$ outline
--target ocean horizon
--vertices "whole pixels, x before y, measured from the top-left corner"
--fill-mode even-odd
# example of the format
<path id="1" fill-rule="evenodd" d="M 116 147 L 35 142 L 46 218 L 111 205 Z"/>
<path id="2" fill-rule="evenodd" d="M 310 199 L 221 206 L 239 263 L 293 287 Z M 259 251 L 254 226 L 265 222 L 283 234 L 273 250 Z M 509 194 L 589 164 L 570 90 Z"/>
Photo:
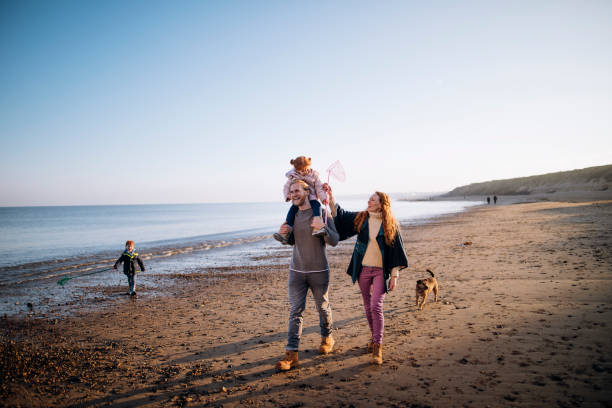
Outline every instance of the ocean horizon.
<path id="1" fill-rule="evenodd" d="M 225 240 L 272 233 L 284 220 L 289 204 L 280 202 L 250 202 L 244 203 L 149 204 L 38 206 L 0 207 L 0 268 L 100 252 L 120 248 L 127 239 L 135 240 L 138 248 L 144 249 L 175 244 L 180 246 L 191 241 L 208 241 Z M 471 202 L 415 202 L 394 200 L 393 209 L 398 221 L 403 222 L 460 210 Z M 365 209 L 367 194 L 350 196 L 339 201 L 344 208 L 355 211 Z M 416 197 L 415 193 L 395 194 L 404 200 L 408 197 Z M 417 198 L 424 196 L 419 192 Z"/>
<path id="2" fill-rule="evenodd" d="M 0 207 L 0 291 L 6 299 L 15 299 L 15 288 L 26 298 L 47 288 L 50 294 L 57 290 L 57 281 L 66 277 L 70 278 L 110 268 L 122 252 L 126 239 L 135 240 L 136 250 L 144 261 L 148 272 L 157 274 L 182 273 L 209 267 L 239 265 L 255 265 L 268 255 L 275 254 L 278 262 L 288 262 L 289 248 L 270 238 L 285 219 L 290 203 L 271 203 L 144 204 L 138 205 Z M 392 201 L 392 210 L 401 224 L 422 223 L 433 217 L 462 211 L 481 202 L 471 201 Z M 337 200 L 343 208 L 353 211 L 364 210 L 368 196 L 357 199 Z M 96 285 L 107 285 L 104 272 L 78 281 Z M 6 300 L 3 312 L 11 311 L 13 301 Z"/>

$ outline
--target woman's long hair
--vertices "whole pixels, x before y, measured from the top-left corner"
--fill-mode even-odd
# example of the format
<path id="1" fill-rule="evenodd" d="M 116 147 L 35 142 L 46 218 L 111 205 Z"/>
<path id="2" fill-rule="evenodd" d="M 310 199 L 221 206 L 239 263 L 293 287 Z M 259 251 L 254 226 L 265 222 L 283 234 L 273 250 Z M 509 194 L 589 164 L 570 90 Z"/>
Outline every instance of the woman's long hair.
<path id="1" fill-rule="evenodd" d="M 380 200 L 382 212 L 382 225 L 386 244 L 390 246 L 394 243 L 396 237 L 399 232 L 398 224 L 392 212 L 389 196 L 383 192 L 376 191 L 375 194 L 377 194 Z M 368 215 L 368 211 L 366 210 L 358 213 L 354 221 L 354 225 L 355 231 L 359 232 Z"/>

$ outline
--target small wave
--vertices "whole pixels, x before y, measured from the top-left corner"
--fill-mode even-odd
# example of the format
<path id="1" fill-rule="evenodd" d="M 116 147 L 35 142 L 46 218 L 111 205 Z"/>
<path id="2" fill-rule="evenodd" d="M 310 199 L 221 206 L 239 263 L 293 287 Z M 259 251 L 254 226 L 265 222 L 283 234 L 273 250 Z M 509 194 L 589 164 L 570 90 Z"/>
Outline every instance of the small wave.
<path id="1" fill-rule="evenodd" d="M 0 268 L 0 287 L 26 284 L 46 280 L 78 276 L 99 269 L 112 267 L 115 257 L 105 252 L 74 257 L 50 260 Z M 140 253 L 141 260 L 146 261 L 194 253 L 200 251 L 207 251 L 255 242 L 270 238 L 270 235 L 258 235 L 250 237 L 243 237 L 227 240 L 211 240 L 195 243 L 190 243 L 183 247 L 173 247 L 163 246 L 146 249 Z"/>

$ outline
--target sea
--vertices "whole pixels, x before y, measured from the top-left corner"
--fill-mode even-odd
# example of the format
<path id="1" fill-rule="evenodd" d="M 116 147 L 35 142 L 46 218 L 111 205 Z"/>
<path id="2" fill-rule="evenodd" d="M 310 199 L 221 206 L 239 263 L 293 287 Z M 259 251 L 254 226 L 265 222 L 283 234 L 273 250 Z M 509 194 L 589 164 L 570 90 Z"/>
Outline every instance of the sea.
<path id="1" fill-rule="evenodd" d="M 289 203 L 222 203 L 143 205 L 16 207 L 0 207 L 0 309 L 0 315 L 65 313 L 80 302 L 105 297 L 103 287 L 126 286 L 125 275 L 111 268 L 124 249 L 125 240 L 135 240 L 136 250 L 145 264 L 147 272 L 137 275 L 137 285 L 146 286 L 151 297 L 163 294 L 163 282 L 158 276 L 204 271 L 208 268 L 239 265 L 252 265 L 289 262 L 290 248 L 275 241 L 272 236 L 284 220 Z M 401 224 L 419 224 L 441 215 L 460 212 L 471 206 L 483 204 L 479 201 L 416 201 L 394 200 L 391 208 Z M 363 210 L 367 203 L 367 196 L 339 201 L 343 208 L 353 211 Z M 146 279 L 149 274 L 155 275 L 157 279 Z"/>

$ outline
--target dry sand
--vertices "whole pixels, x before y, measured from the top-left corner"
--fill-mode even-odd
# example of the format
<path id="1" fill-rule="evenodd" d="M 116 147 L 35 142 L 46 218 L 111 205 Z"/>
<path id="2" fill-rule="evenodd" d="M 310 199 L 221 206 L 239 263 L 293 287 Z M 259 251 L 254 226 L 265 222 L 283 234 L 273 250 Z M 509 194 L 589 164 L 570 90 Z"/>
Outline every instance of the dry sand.
<path id="1" fill-rule="evenodd" d="M 612 407 L 612 201 L 593 203 L 539 203 L 480 207 L 421 226 L 401 229 L 411 266 L 402 272 L 399 288 L 387 296 L 383 367 L 371 366 L 364 349 L 369 337 L 358 287 L 352 285 L 345 271 L 353 245 L 349 242 L 329 250 L 332 267 L 331 296 L 337 345 L 332 355 L 320 356 L 315 353 L 319 342 L 318 319 L 311 297 L 308 301 L 300 358 L 301 366 L 286 373 L 276 373 L 274 364 L 284 351 L 288 311 L 286 266 L 222 268 L 189 275 L 176 274 L 167 285 L 167 297 L 154 297 L 141 288 L 137 300 L 122 296 L 125 287 L 106 288 L 97 312 L 85 312 L 76 317 L 0 319 L 2 342 L 1 405 L 87 407 L 230 406 L 481 407 Z M 426 276 L 425 268 L 431 268 L 439 274 L 440 302 L 429 299 L 422 312 L 414 307 L 414 280 Z M 458 245 L 471 240 L 471 247 Z"/>

